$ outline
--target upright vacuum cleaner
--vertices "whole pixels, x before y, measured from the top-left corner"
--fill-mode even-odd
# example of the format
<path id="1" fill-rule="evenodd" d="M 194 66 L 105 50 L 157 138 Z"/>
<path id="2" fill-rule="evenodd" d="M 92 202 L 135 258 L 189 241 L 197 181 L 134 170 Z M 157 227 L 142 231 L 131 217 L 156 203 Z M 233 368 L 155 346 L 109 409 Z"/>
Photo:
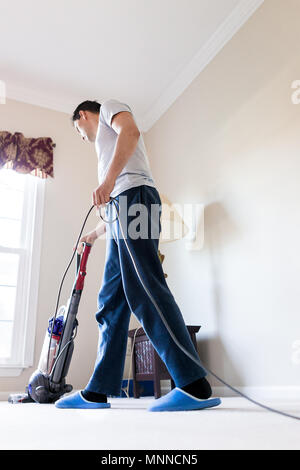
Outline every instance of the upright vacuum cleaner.
<path id="1" fill-rule="evenodd" d="M 80 300 L 84 285 L 84 281 L 86 274 L 86 267 L 88 258 L 92 245 L 88 243 L 83 243 L 83 250 L 81 255 L 77 253 L 76 274 L 71 295 L 66 306 L 61 306 L 49 320 L 48 325 L 37 370 L 31 375 L 28 386 L 23 394 L 14 394 L 10 395 L 8 401 L 11 403 L 28 403 L 32 402 L 43 403 L 53 403 L 59 399 L 65 393 L 72 391 L 73 387 L 65 381 L 69 368 L 74 348 L 74 339 L 76 335 L 78 326 L 77 313 Z"/>

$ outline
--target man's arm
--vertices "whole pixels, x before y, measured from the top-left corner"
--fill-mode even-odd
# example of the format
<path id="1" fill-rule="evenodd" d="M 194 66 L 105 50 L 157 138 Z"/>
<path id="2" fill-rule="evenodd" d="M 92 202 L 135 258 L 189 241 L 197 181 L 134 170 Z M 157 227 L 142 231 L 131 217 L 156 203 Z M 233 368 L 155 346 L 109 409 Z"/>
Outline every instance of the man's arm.
<path id="1" fill-rule="evenodd" d="M 123 111 L 113 116 L 111 123 L 111 127 L 114 129 L 118 136 L 114 151 L 114 155 L 107 173 L 107 178 L 114 180 L 117 178 L 134 152 L 140 136 L 140 132 L 135 123 L 131 113 L 127 111 Z"/>
<path id="2" fill-rule="evenodd" d="M 98 238 L 103 235 L 106 231 L 106 224 L 105 222 L 101 220 L 98 224 L 95 229 L 88 233 L 88 234 L 84 236 L 89 238 L 88 239 L 87 241 L 92 243 Z"/>
<path id="3" fill-rule="evenodd" d="M 95 229 L 88 233 L 82 237 L 80 239 L 77 245 L 77 253 L 81 255 L 83 250 L 82 246 L 83 242 L 93 244 L 97 238 L 98 238 L 103 234 L 105 233 L 106 229 L 106 224 L 104 221 L 100 221 L 102 222 L 99 222 Z M 76 248 L 76 243 L 73 248 L 74 252 Z"/>
<path id="4" fill-rule="evenodd" d="M 128 161 L 134 152 L 140 136 L 140 133 L 134 121 L 132 114 L 127 111 L 121 111 L 113 116 L 111 122 L 111 126 L 118 135 L 114 151 L 114 154 L 104 181 L 93 193 L 93 204 L 100 206 L 110 201 L 110 195 L 114 187 L 116 178 L 117 178 Z"/>
<path id="5" fill-rule="evenodd" d="M 100 221 L 96 227 L 94 231 L 95 231 L 96 238 L 98 238 L 103 235 L 106 231 L 106 223 L 104 221 Z"/>

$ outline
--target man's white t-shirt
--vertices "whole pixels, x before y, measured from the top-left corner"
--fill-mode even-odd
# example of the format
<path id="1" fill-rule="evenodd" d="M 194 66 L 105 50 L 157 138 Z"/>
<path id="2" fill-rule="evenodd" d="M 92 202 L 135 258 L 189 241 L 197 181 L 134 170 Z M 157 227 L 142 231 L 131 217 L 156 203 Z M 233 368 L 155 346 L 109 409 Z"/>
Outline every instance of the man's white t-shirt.
<path id="1" fill-rule="evenodd" d="M 112 117 L 119 112 L 124 111 L 133 112 L 127 104 L 112 99 L 104 102 L 100 107 L 99 120 L 95 143 L 96 152 L 98 157 L 98 174 L 99 186 L 103 182 L 112 160 L 118 135 L 111 126 Z M 130 188 L 142 185 L 146 185 L 156 187 L 150 168 L 149 162 L 143 138 L 141 134 L 134 152 L 131 156 L 119 175 L 116 179 L 115 185 L 110 195 L 111 197 L 115 197 L 124 191 Z"/>

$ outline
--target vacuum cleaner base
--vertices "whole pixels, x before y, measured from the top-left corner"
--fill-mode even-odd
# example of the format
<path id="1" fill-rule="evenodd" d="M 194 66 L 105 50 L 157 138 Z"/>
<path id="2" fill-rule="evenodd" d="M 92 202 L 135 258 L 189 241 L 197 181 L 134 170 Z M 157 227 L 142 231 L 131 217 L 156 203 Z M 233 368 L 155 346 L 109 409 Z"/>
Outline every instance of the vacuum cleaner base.
<path id="1" fill-rule="evenodd" d="M 72 385 L 66 384 L 64 378 L 59 384 L 55 384 L 49 380 L 49 377 L 44 375 L 37 369 L 32 375 L 29 382 L 28 389 L 28 394 L 35 402 L 40 403 L 53 403 L 59 399 L 64 394 L 72 391 L 73 389 Z"/>
<path id="2" fill-rule="evenodd" d="M 43 375 L 38 369 L 32 375 L 30 379 L 29 384 L 25 389 L 25 393 L 21 394 L 11 394 L 8 398 L 8 402 L 13 404 L 22 403 L 53 403 L 59 399 L 63 395 L 72 391 L 73 389 L 72 385 L 66 384 L 64 380 L 59 384 L 54 384 L 50 382 L 48 377 Z"/>

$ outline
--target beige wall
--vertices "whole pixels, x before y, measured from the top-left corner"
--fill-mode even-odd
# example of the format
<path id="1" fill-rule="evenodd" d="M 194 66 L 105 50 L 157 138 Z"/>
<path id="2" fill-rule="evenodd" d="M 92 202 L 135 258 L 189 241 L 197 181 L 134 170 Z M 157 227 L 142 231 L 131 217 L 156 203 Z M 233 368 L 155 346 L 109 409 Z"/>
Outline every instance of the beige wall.
<path id="1" fill-rule="evenodd" d="M 300 33 L 299 26 L 300 4 L 298 0 L 266 0 L 264 4 L 148 132 L 145 141 L 159 188 L 174 203 L 205 203 L 205 243 L 203 251 L 187 252 L 182 240 L 161 249 L 166 254 L 165 270 L 169 275 L 168 281 L 187 323 L 196 323 L 203 326 L 198 337 L 202 360 L 214 371 L 233 385 L 250 386 L 299 386 L 299 365 L 295 365 L 291 359 L 293 342 L 300 339 L 299 295 L 300 261 L 299 243 L 300 237 L 300 184 L 300 106 L 291 103 L 291 83 L 300 77 L 299 51 Z M 211 378 L 212 383 L 217 386 L 222 384 Z"/>
<path id="2" fill-rule="evenodd" d="M 5 392 L 14 391 L 23 391 L 31 374 L 37 366 L 48 319 L 54 313 L 58 291 L 63 274 L 73 253 L 72 247 L 76 241 L 86 215 L 92 204 L 92 191 L 98 186 L 97 173 L 97 157 L 93 146 L 82 142 L 73 130 L 69 115 L 7 99 L 7 104 L 0 107 L 0 129 L 12 132 L 21 132 L 27 137 L 50 136 L 56 144 L 54 151 L 54 179 L 48 178 L 46 182 L 40 273 L 34 367 L 27 369 L 18 377 L 0 377 L 0 387 L 1 397 L 5 397 Z M 105 255 L 105 239 L 99 239 L 94 245 L 88 263 L 87 275 L 78 313 L 79 326 L 73 358 L 67 380 L 76 388 L 81 388 L 86 384 L 92 372 L 96 355 L 98 331 L 95 315 L 97 308 L 97 295 L 101 284 Z M 60 305 L 66 304 L 70 294 L 75 275 L 75 261 L 73 261 L 65 281 L 60 300 Z M 92 211 L 86 225 L 84 233 L 94 228 L 99 220 L 96 216 L 96 211 Z"/>

